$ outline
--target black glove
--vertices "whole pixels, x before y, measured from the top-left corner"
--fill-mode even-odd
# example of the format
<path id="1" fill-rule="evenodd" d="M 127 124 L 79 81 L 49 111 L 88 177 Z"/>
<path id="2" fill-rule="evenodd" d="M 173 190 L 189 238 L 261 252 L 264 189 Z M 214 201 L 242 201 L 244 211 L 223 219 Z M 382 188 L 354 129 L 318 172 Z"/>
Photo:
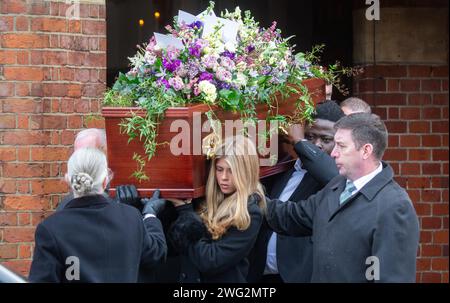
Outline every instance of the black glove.
<path id="1" fill-rule="evenodd" d="M 116 199 L 118 203 L 122 203 L 130 205 L 135 207 L 138 208 L 140 207 L 140 198 L 136 188 L 134 185 L 121 185 L 116 187 Z"/>
<path id="2" fill-rule="evenodd" d="M 150 199 L 146 198 L 141 199 L 141 202 L 143 206 L 143 210 L 142 211 L 143 215 L 150 214 L 152 214 L 156 216 L 164 209 L 166 202 L 166 200 L 160 198 L 160 190 L 157 189 L 154 193 L 152 197 Z"/>

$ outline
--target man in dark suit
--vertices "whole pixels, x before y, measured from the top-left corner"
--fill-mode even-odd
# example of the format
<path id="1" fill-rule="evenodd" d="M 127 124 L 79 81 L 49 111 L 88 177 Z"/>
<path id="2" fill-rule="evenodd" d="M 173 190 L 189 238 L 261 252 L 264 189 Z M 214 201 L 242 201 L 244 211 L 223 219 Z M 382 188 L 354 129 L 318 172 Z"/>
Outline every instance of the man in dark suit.
<path id="1" fill-rule="evenodd" d="M 276 179 L 269 193 L 270 198 L 275 198 L 285 201 L 298 201 L 306 199 L 327 184 L 338 172 L 333 160 L 329 155 L 334 147 L 334 123 L 345 115 L 334 101 L 329 100 L 318 104 L 314 118 L 314 123 L 306 127 L 305 136 L 308 141 L 301 141 L 295 148 L 298 158 L 293 168 Z M 250 267 L 248 277 L 248 282 L 276 282 L 301 283 L 310 281 L 312 272 L 312 243 L 310 237 L 294 237 L 275 233 L 265 222 L 261 228 L 256 244 L 250 255 Z"/>
<path id="2" fill-rule="evenodd" d="M 321 191 L 305 200 L 297 202 L 274 200 L 268 200 L 267 222 L 276 232 L 294 236 L 313 236 L 313 265 L 312 282 L 415 282 L 416 260 L 419 237 L 419 226 L 416 213 L 406 191 L 393 180 L 393 170 L 389 165 L 381 160 L 387 145 L 388 134 L 385 126 L 378 116 L 365 113 L 355 113 L 341 119 L 336 123 L 335 146 L 331 154 L 335 161 L 340 174 L 332 179 Z"/>

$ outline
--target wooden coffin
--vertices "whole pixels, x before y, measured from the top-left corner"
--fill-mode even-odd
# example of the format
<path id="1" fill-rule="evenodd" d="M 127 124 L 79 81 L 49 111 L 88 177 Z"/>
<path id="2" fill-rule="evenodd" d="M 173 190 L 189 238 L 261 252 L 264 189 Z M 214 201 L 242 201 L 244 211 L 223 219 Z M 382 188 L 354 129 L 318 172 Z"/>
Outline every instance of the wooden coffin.
<path id="1" fill-rule="evenodd" d="M 102 115 L 105 119 L 105 125 L 108 148 L 108 165 L 114 173 L 114 177 L 111 183 L 111 194 L 115 195 L 115 187 L 119 185 L 134 184 L 138 189 L 141 196 L 150 196 L 155 189 L 160 189 L 163 198 L 196 198 L 204 195 L 209 163 L 198 148 L 198 136 L 193 135 L 194 130 L 201 133 L 201 139 L 209 134 L 199 130 L 206 118 L 204 114 L 198 114 L 207 112 L 210 108 L 203 104 L 194 104 L 189 106 L 169 108 L 165 113 L 165 117 L 159 125 L 157 143 L 171 142 L 172 138 L 177 135 L 177 130 L 171 133 L 170 128 L 175 120 L 184 120 L 191 127 L 190 144 L 190 155 L 173 155 L 168 144 L 158 146 L 155 156 L 146 165 L 145 172 L 150 180 L 140 182 L 131 176 L 137 168 L 137 164 L 132 158 L 135 153 L 145 156 L 142 144 L 139 140 L 135 139 L 128 144 L 128 135 L 120 133 L 120 128 L 119 124 L 123 118 L 130 117 L 132 111 L 141 115 L 146 114 L 142 109 L 130 107 L 103 107 Z M 293 164 L 293 160 L 289 155 L 292 151 L 292 147 L 279 141 L 278 153 L 278 163 L 272 166 L 261 166 L 261 177 L 266 177 L 288 170 Z M 325 85 L 323 80 L 317 79 L 309 79 L 304 81 L 315 103 L 325 99 Z M 292 96 L 284 100 L 279 100 L 279 115 L 292 115 L 294 109 L 296 96 Z M 239 114 L 218 110 L 214 112 L 221 121 L 239 119 Z M 257 105 L 257 114 L 259 119 L 265 119 L 267 111 L 266 105 Z M 201 124 L 197 123 L 199 115 L 201 119 Z M 197 140 L 194 145 L 193 140 Z"/>

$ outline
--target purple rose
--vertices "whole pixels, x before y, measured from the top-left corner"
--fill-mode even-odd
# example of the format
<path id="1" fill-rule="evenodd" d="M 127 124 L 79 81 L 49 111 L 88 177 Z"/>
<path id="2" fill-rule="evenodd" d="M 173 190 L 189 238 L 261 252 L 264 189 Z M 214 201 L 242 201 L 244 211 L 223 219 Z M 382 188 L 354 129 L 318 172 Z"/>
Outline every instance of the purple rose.
<path id="1" fill-rule="evenodd" d="M 194 45 L 190 47 L 189 48 L 189 54 L 196 57 L 200 57 L 201 53 L 201 46 L 196 44 L 197 45 Z"/>
<path id="2" fill-rule="evenodd" d="M 164 67 L 168 70 L 168 71 L 173 72 L 181 65 L 181 61 L 177 59 L 172 61 L 166 58 L 163 58 L 162 62 Z"/>
<path id="3" fill-rule="evenodd" d="M 255 48 L 253 45 L 249 45 L 246 49 L 247 53 L 251 53 Z"/>
<path id="4" fill-rule="evenodd" d="M 203 27 L 203 23 L 200 21 L 196 21 L 192 23 L 187 26 L 194 29 L 199 29 Z"/>
<path id="5" fill-rule="evenodd" d="M 231 52 L 227 50 L 225 51 L 220 55 L 222 56 L 230 58 L 232 60 L 236 59 L 235 58 L 235 53 L 233 53 Z"/>

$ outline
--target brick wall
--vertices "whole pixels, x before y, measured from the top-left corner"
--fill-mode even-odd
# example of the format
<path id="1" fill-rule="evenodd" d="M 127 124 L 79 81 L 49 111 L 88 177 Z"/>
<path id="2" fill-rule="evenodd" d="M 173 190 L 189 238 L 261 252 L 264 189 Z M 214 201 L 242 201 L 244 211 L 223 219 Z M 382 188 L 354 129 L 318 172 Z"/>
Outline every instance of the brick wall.
<path id="1" fill-rule="evenodd" d="M 367 101 L 378 115 L 385 120 L 389 133 L 389 147 L 384 158 L 391 164 L 395 172 L 397 182 L 407 190 L 413 202 L 419 218 L 421 231 L 420 238 L 420 246 L 417 262 L 417 282 L 448 282 L 449 205 L 449 192 L 448 188 L 449 174 L 449 123 L 448 65 L 391 65 L 366 65 L 364 74 L 360 75 L 354 82 L 354 94 Z"/>
<path id="2" fill-rule="evenodd" d="M 32 256 L 35 226 L 44 218 L 51 213 L 67 190 L 67 186 L 61 181 L 66 169 L 66 161 L 70 155 L 75 132 L 87 126 L 102 127 L 102 123 L 94 119 L 89 119 L 90 113 L 99 113 L 101 95 L 105 88 L 106 76 L 106 29 L 104 1 L 81 1 L 78 19 L 76 13 L 77 6 L 71 6 L 63 1 L 31 0 L 0 0 L 0 262 L 27 275 Z M 73 7 L 75 14 L 68 14 Z"/>

